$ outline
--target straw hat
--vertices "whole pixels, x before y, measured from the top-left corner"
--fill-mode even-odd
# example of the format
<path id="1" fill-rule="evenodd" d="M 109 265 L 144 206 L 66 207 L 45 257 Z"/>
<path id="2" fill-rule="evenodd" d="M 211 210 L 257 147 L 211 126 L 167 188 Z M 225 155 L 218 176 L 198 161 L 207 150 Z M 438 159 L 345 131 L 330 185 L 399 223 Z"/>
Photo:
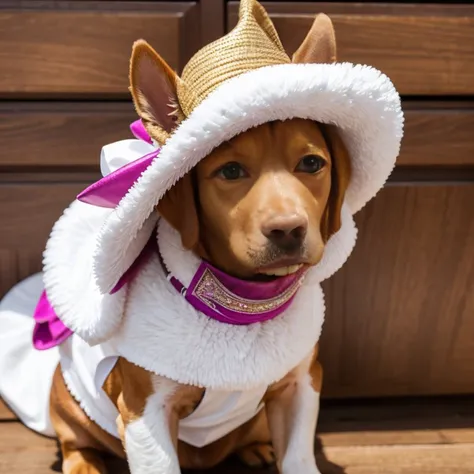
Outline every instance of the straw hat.
<path id="1" fill-rule="evenodd" d="M 185 116 L 189 116 L 196 107 L 213 91 L 228 80 L 258 68 L 283 64 L 290 64 L 291 62 L 282 45 L 273 24 L 262 6 L 256 0 L 243 0 L 240 5 L 239 21 L 236 27 L 227 35 L 200 50 L 188 63 L 184 69 L 181 79 L 178 83 L 177 92 L 180 106 Z"/>
<path id="2" fill-rule="evenodd" d="M 262 6 L 255 0 L 241 0 L 239 24 L 230 33 L 199 51 L 184 68 L 181 78 L 174 74 L 160 57 L 148 49 L 148 67 L 154 61 L 161 66 L 168 78 L 166 82 L 174 91 L 174 116 L 170 125 L 169 111 L 151 107 L 145 100 L 149 96 L 158 95 L 155 90 L 141 91 L 134 87 L 136 64 L 144 50 L 142 42 L 132 57 L 131 82 L 136 108 L 147 130 L 161 144 L 161 151 L 105 221 L 97 241 L 94 257 L 94 272 L 97 284 L 103 293 L 108 293 L 132 263 L 155 227 L 157 217 L 155 207 L 166 191 L 220 144 L 249 129 L 270 121 L 303 118 L 336 125 L 351 157 L 352 175 L 345 199 L 345 206 L 352 215 L 362 208 L 382 187 L 394 167 L 402 136 L 403 120 L 399 96 L 390 80 L 373 67 L 346 63 L 335 63 L 335 50 L 331 47 L 333 31 L 329 18 L 319 15 L 301 48 L 302 63 L 296 63 L 286 54 L 270 19 Z M 159 87 L 158 81 L 148 80 L 148 88 Z"/>

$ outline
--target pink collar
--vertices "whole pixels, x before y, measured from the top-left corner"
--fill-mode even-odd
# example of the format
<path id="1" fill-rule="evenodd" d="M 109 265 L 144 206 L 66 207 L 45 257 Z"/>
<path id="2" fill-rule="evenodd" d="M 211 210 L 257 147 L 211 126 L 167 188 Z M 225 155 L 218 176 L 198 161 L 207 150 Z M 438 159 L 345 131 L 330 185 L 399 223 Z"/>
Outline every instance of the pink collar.
<path id="1" fill-rule="evenodd" d="M 304 279 L 306 273 L 304 269 L 291 275 L 281 277 L 269 282 L 260 282 L 241 280 L 225 273 L 214 267 L 206 261 L 202 261 L 187 289 L 178 279 L 167 271 L 163 261 L 162 265 L 168 280 L 179 293 L 198 311 L 220 322 L 236 325 L 246 325 L 263 322 L 275 318 L 287 309 L 293 300 Z"/>
<path id="2" fill-rule="evenodd" d="M 304 268 L 297 272 L 268 282 L 258 282 L 239 279 L 225 273 L 203 260 L 187 288 L 178 278 L 169 272 L 156 244 L 155 236 L 153 234 L 144 249 L 134 263 L 119 281 L 111 293 L 118 291 L 124 285 L 132 280 L 142 266 L 146 263 L 153 253 L 157 253 L 167 279 L 178 292 L 198 311 L 220 322 L 237 325 L 246 325 L 269 320 L 275 318 L 288 308 L 302 284 L 306 273 Z"/>

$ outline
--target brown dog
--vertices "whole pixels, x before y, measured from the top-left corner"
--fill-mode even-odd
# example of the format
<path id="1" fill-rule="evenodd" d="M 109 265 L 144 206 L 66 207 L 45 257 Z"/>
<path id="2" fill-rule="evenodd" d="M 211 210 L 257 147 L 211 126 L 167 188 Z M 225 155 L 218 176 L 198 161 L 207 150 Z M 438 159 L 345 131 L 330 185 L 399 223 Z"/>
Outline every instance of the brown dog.
<path id="1" fill-rule="evenodd" d="M 294 272 L 303 265 L 312 266 L 319 262 L 328 238 L 339 229 L 341 207 L 350 176 L 350 162 L 345 148 L 334 127 L 299 119 L 282 122 L 271 122 L 245 132 L 216 149 L 173 187 L 160 202 L 157 212 L 180 232 L 184 246 L 229 274 L 245 279 L 268 278 Z M 152 473 L 177 474 L 180 468 L 206 468 L 214 465 L 235 451 L 249 465 L 256 466 L 276 460 L 279 471 L 284 474 L 317 474 L 313 450 L 314 432 L 318 414 L 322 375 L 316 346 L 311 354 L 280 381 L 269 387 L 264 397 L 265 409 L 253 419 L 218 441 L 199 449 L 177 440 L 178 422 L 195 410 L 203 396 L 204 389 L 180 384 L 148 372 L 120 358 L 104 384 L 104 389 L 119 411 L 118 425 L 122 443 L 91 422 L 68 392 L 59 369 L 55 374 L 51 396 L 51 418 L 59 439 L 64 460 L 63 472 L 67 474 L 106 473 L 100 450 L 128 458 L 133 474 Z M 171 100 L 175 104 L 177 78 L 161 58 L 141 41 L 135 46 L 131 63 L 131 88 L 136 107 L 153 139 L 162 144 L 180 119 L 179 109 L 172 117 L 166 109 Z M 308 36 L 293 57 L 293 62 L 333 62 L 335 58 L 334 32 L 328 18 L 320 15 Z M 156 468 L 153 463 L 159 458 L 163 467 Z M 135 443 L 143 443 L 138 450 Z"/>

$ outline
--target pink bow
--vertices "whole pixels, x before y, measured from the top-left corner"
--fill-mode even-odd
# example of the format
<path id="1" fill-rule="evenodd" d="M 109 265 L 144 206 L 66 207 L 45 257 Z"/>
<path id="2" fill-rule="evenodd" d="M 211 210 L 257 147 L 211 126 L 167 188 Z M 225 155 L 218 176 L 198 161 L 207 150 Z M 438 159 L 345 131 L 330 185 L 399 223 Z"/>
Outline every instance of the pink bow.
<path id="1" fill-rule="evenodd" d="M 100 207 L 109 208 L 115 208 L 133 185 L 156 157 L 159 152 L 159 148 L 157 150 L 147 154 L 140 158 L 119 168 L 88 187 L 77 196 L 78 200 L 85 203 Z M 131 124 L 130 129 L 136 138 L 151 144 L 152 141 L 141 121 L 137 120 Z"/>

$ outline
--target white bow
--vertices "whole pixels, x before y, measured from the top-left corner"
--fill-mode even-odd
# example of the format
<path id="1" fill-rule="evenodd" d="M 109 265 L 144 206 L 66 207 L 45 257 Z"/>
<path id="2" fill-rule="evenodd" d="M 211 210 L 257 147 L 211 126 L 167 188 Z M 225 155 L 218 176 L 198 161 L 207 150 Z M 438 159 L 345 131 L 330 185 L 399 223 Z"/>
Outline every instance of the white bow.
<path id="1" fill-rule="evenodd" d="M 104 177 L 122 167 L 154 151 L 156 151 L 157 147 L 144 141 L 137 139 L 126 139 L 106 145 L 102 148 L 100 158 L 100 168 L 101 172 Z"/>

